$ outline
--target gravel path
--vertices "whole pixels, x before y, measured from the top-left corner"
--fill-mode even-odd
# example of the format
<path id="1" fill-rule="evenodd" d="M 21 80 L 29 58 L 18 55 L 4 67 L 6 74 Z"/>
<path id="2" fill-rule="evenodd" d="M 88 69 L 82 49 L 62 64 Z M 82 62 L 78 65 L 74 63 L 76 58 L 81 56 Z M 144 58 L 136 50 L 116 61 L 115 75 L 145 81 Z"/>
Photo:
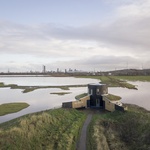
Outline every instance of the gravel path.
<path id="1" fill-rule="evenodd" d="M 89 124 L 90 123 L 92 118 L 92 114 L 88 114 L 87 118 L 82 128 L 81 133 L 81 134 L 78 146 L 77 150 L 86 150 L 86 142 L 87 132 L 87 128 Z"/>

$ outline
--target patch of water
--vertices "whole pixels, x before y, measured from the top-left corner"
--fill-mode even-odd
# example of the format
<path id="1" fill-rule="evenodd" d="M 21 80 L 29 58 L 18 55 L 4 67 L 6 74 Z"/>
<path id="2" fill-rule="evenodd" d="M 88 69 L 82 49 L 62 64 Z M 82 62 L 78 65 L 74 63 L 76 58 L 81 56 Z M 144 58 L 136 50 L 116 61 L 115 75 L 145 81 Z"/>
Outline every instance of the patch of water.
<path id="1" fill-rule="evenodd" d="M 150 86 L 150 82 L 142 82 L 139 81 L 135 82 L 129 82 L 132 84 L 137 86 L 138 90 L 129 89 L 125 88 L 109 88 L 109 93 L 121 96 L 122 98 L 122 100 L 120 100 L 124 103 L 136 104 L 137 105 L 143 107 L 148 110 L 150 110 L 150 90 L 149 92 Z"/>
<path id="2" fill-rule="evenodd" d="M 51 109 L 55 107 L 61 107 L 62 103 L 63 102 L 67 102 L 75 100 L 75 96 L 80 94 L 83 93 L 87 92 L 87 87 L 80 87 L 76 88 L 70 88 L 70 90 L 62 90 L 58 88 L 41 89 L 35 90 L 35 91 L 23 94 L 20 89 L 0 88 L 0 104 L 14 102 L 25 102 L 31 105 L 27 108 L 20 111 L 16 113 L 9 114 L 4 116 L 0 116 L 0 123 L 19 117 L 23 115 L 27 114 L 44 110 Z M 121 102 L 125 103 L 129 103 L 138 105 L 147 109 L 148 110 L 150 110 L 150 94 L 149 90 L 150 86 L 150 82 L 131 82 L 131 84 L 137 85 L 138 90 L 133 90 L 125 88 L 108 88 L 109 93 L 121 96 L 122 98 Z M 72 93 L 61 96 L 53 94 L 49 94 L 54 92 L 70 92 Z M 92 83 L 90 79 L 85 82 L 89 83 Z M 83 82 L 81 83 L 73 81 L 75 82 L 73 83 L 79 84 L 83 84 Z M 94 81 L 97 82 L 97 79 L 93 81 L 94 84 Z M 38 81 L 36 78 L 36 82 Z M 17 82 L 12 81 L 15 83 Z M 63 81 L 66 82 L 66 80 Z M 40 83 L 42 83 L 41 80 Z"/>
<path id="3" fill-rule="evenodd" d="M 14 102 L 25 102 L 29 104 L 30 106 L 27 108 L 20 111 L 16 113 L 8 114 L 9 115 L 0 116 L 0 123 L 5 122 L 23 115 L 27 114 L 44 110 L 51 109 L 57 107 L 61 107 L 63 101 L 64 102 L 75 101 L 75 96 L 85 92 L 87 91 L 87 88 L 85 87 L 81 87 L 77 88 L 69 88 L 71 89 L 66 92 L 70 92 L 70 94 L 63 95 L 63 96 L 51 94 L 49 93 L 58 92 L 65 92 L 67 91 L 56 88 L 44 89 L 40 89 L 24 94 L 19 90 L 6 88 L 0 89 L 0 104 Z"/>
<path id="4" fill-rule="evenodd" d="M 77 85 L 92 83 L 98 82 L 100 81 L 96 79 L 84 78 L 67 77 L 17 77 L 11 76 L 13 77 L 0 77 L 0 82 L 4 82 L 6 84 L 16 84 L 22 86 L 51 86 L 68 85 Z"/>

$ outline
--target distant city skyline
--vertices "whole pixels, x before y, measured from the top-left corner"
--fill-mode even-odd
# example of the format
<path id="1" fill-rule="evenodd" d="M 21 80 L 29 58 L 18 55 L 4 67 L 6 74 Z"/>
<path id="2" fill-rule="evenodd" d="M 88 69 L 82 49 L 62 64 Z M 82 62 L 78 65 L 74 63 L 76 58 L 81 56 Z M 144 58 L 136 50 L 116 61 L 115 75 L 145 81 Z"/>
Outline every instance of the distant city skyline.
<path id="1" fill-rule="evenodd" d="M 68 0 L 62 1 L 54 0 L 28 0 L 24 1 L 16 0 L 11 1 L 9 0 L 0 1 L 0 72 L 8 72 L 8 70 L 14 72 L 26 72 L 30 70 L 37 71 L 41 71 L 42 64 L 44 64 L 48 70 L 55 70 L 60 67 L 63 70 L 70 68 L 74 68 L 78 70 L 89 71 L 105 71 L 119 69 L 129 69 L 133 68 L 138 69 L 145 69 L 150 68 L 150 4 L 149 0 L 93 0 L 95 1 L 87 0 L 78 0 L 74 1 Z"/>

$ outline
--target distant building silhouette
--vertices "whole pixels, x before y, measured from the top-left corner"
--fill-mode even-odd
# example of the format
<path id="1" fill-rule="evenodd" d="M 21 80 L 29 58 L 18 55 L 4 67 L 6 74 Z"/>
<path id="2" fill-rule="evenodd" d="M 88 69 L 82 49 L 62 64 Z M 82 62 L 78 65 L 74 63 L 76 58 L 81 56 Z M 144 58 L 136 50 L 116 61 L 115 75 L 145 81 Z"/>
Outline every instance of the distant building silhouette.
<path id="1" fill-rule="evenodd" d="M 43 65 L 43 73 L 46 73 L 46 67 L 47 66 Z"/>

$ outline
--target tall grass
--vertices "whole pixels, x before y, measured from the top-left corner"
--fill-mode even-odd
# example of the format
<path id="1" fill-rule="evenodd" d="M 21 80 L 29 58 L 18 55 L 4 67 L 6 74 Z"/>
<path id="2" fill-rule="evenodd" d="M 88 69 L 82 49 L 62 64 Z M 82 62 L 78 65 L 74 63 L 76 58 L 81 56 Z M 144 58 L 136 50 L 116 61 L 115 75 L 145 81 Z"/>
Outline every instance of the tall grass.
<path id="1" fill-rule="evenodd" d="M 102 148 L 105 150 L 109 149 L 112 150 L 135 150 L 133 149 L 140 150 L 146 150 L 150 149 L 150 144 L 149 140 L 150 136 L 150 112 L 138 107 L 134 105 L 128 105 L 128 107 L 129 111 L 124 113 L 122 112 L 118 112 L 118 111 L 111 113 L 107 113 L 103 115 L 95 115 L 95 116 L 89 128 L 89 145 L 88 145 L 90 150 L 97 150 Z"/>
<path id="2" fill-rule="evenodd" d="M 2 150 L 9 150 L 7 149 L 16 150 L 22 150 L 26 149 L 31 150 L 35 149 L 36 150 L 56 150 L 71 150 L 75 149 L 76 143 L 76 141 L 78 137 L 80 129 L 85 119 L 85 114 L 73 109 L 71 110 L 59 109 L 55 109 L 57 110 L 51 110 L 39 113 L 37 113 L 21 118 L 14 124 L 9 126 L 9 128 L 5 129 L 4 124 L 0 126 L 0 146 Z"/>

